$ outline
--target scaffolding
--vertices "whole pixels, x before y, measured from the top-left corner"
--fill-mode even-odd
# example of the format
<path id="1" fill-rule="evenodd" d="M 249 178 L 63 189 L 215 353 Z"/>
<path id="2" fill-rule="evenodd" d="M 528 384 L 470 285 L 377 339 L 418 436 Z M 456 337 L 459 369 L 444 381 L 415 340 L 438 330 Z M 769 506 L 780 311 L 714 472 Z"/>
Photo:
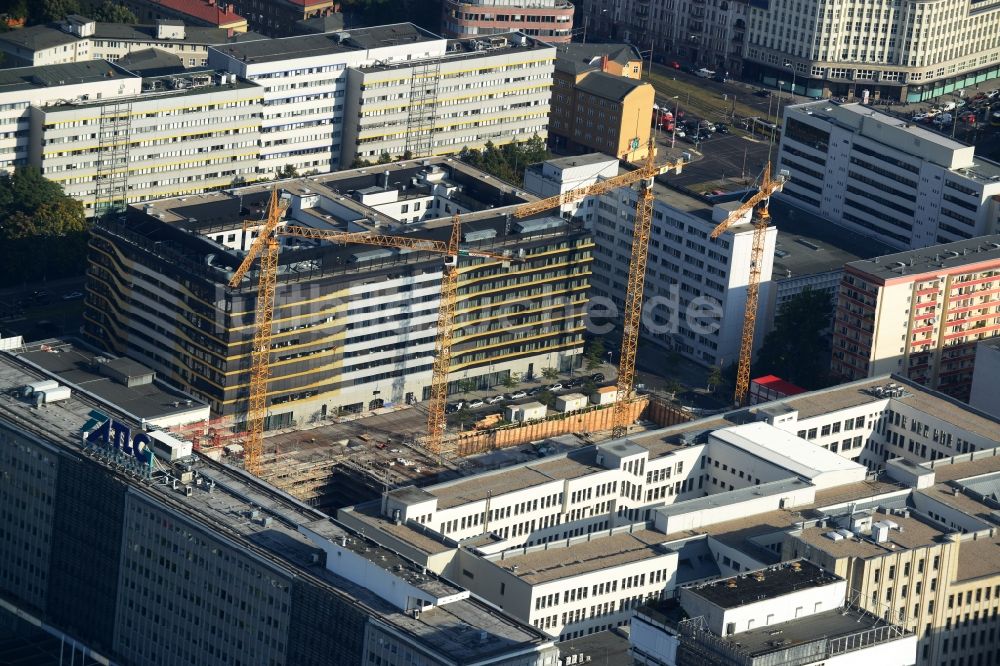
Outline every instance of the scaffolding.
<path id="1" fill-rule="evenodd" d="M 132 104 L 130 99 L 115 99 L 102 106 L 99 121 L 97 167 L 95 190 L 94 214 L 98 218 L 124 211 L 127 201 L 129 146 Z"/>
<path id="2" fill-rule="evenodd" d="M 432 156 L 433 151 L 433 127 L 436 115 L 436 108 L 441 62 L 439 58 L 418 63 L 412 71 L 407 124 L 405 150 L 412 158 Z"/>

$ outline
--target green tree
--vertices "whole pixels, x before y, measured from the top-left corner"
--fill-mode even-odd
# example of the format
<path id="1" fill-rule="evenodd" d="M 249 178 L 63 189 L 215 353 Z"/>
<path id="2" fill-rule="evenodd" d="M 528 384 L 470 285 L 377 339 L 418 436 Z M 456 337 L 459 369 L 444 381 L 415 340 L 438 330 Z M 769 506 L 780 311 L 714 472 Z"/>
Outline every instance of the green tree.
<path id="1" fill-rule="evenodd" d="M 134 24 L 138 23 L 138 19 L 129 9 L 122 5 L 111 0 L 103 0 L 102 4 L 90 12 L 90 16 L 95 20 L 100 22 L 130 24 Z"/>
<path id="2" fill-rule="evenodd" d="M 602 338 L 591 338 L 586 344 L 584 352 L 584 356 L 587 370 L 593 370 L 599 367 L 604 363 L 606 356 L 605 346 Z"/>
<path id="3" fill-rule="evenodd" d="M 547 390 L 543 390 L 535 396 L 535 400 L 540 403 L 552 409 L 555 405 L 555 401 L 556 397 L 552 392 Z"/>
<path id="4" fill-rule="evenodd" d="M 486 143 L 483 149 L 463 149 L 459 157 L 467 163 L 503 180 L 519 185 L 523 183 L 524 170 L 528 165 L 549 159 L 551 157 L 546 148 L 545 141 L 535 134 L 531 139 L 520 143 L 509 143 L 498 147 L 490 141 Z"/>
<path id="5" fill-rule="evenodd" d="M 722 369 L 718 366 L 712 366 L 707 379 L 707 389 L 714 393 L 719 391 L 724 380 Z"/>
<path id="6" fill-rule="evenodd" d="M 36 281 L 66 277 L 81 274 L 86 264 L 87 223 L 81 202 L 65 195 L 59 185 L 45 179 L 36 168 L 25 167 L 17 169 L 13 175 L 0 175 L 0 285 L 9 286 Z"/>
<path id="7" fill-rule="evenodd" d="M 458 389 L 460 393 L 468 393 L 476 389 L 476 381 L 470 378 L 465 378 L 458 381 Z"/>
<path id="8" fill-rule="evenodd" d="M 294 165 L 285 165 L 276 171 L 275 176 L 275 180 L 279 180 L 291 178 L 295 178 L 299 176 L 297 169 Z"/>
<path id="9" fill-rule="evenodd" d="M 677 380 L 673 378 L 667 378 L 664 383 L 664 391 L 671 395 L 673 397 L 683 390 L 683 385 Z"/>
<path id="10" fill-rule="evenodd" d="M 765 338 L 753 367 L 752 375 L 773 374 L 804 388 L 812 390 L 831 385 L 833 381 L 829 371 L 831 352 L 830 338 L 828 332 L 832 319 L 833 302 L 829 293 L 807 289 L 783 304 L 775 320 L 775 327 Z"/>
<path id="11" fill-rule="evenodd" d="M 542 377 L 550 381 L 556 380 L 559 376 L 559 371 L 555 368 L 550 367 L 542 368 Z"/>
<path id="12" fill-rule="evenodd" d="M 34 0 L 29 3 L 30 10 L 28 22 L 32 24 L 40 24 L 63 20 L 68 14 L 80 14 L 80 7 L 77 0 Z"/>
<path id="13" fill-rule="evenodd" d="M 514 389 L 519 385 L 521 381 L 521 377 L 519 373 L 514 372 L 510 372 L 502 381 L 502 386 L 507 389 Z"/>
<path id="14" fill-rule="evenodd" d="M 380 155 L 377 164 L 381 165 L 390 163 L 392 160 L 391 154 L 387 151 L 383 151 Z"/>

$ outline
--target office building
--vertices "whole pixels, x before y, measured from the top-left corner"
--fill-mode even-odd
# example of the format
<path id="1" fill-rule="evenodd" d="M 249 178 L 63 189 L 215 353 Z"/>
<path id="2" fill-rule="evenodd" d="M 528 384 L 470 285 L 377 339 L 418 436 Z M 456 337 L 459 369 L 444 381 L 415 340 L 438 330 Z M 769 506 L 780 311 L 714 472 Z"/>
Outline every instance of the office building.
<path id="1" fill-rule="evenodd" d="M 1000 393 L 996 389 L 996 381 L 1000 373 L 1000 338 L 994 337 L 978 342 L 976 346 L 975 359 L 969 403 L 973 407 L 996 417 L 1000 418 Z"/>
<path id="2" fill-rule="evenodd" d="M 671 349 L 705 365 L 724 365 L 735 362 L 739 353 L 746 298 L 753 229 L 748 218 L 732 226 L 719 239 L 709 239 L 710 232 L 739 205 L 738 201 L 714 205 L 706 199 L 694 197 L 669 188 L 669 172 L 654 184 L 654 206 L 644 298 L 641 336 L 657 345 Z M 603 300 L 600 313 L 592 309 L 591 315 L 620 322 L 624 307 L 624 296 L 631 257 L 632 227 L 638 195 L 634 189 L 622 189 L 563 208 L 564 214 L 571 213 L 592 229 L 595 241 L 593 295 Z M 587 185 L 618 174 L 617 159 L 583 156 L 562 158 L 531 166 L 526 173 L 526 188 L 544 196 Z M 769 303 L 777 229 L 772 226 L 766 231 L 761 276 L 760 302 Z M 758 347 L 769 324 L 768 318 L 759 318 L 756 339 Z"/>
<path id="3" fill-rule="evenodd" d="M 142 20 L 162 18 L 180 18 L 188 23 L 190 16 L 201 22 L 227 23 L 218 27 L 239 27 L 228 25 L 234 21 L 234 16 L 245 18 L 246 29 L 270 37 L 281 37 L 295 34 L 297 21 L 306 20 L 327 16 L 338 11 L 340 3 L 329 0 L 124 0 L 124 4 Z M 225 6 L 224 16 L 219 16 Z"/>
<path id="4" fill-rule="evenodd" d="M 605 0 L 583 0 L 581 4 L 582 28 L 589 41 L 607 40 L 636 44 L 640 49 L 652 49 L 652 60 L 662 62 L 677 59 L 696 68 L 705 67 L 728 77 L 739 78 L 742 74 L 744 50 L 747 34 L 748 3 L 722 0 L 682 0 L 670 3 L 653 0 L 620 0 L 610 3 Z"/>
<path id="5" fill-rule="evenodd" d="M 792 178 L 778 198 L 859 233 L 873 237 L 897 249 L 919 248 L 997 232 L 1000 210 L 1000 165 L 974 155 L 974 147 L 959 143 L 940 134 L 858 104 L 814 102 L 787 107 L 779 152 L 779 168 L 788 170 Z"/>
<path id="6" fill-rule="evenodd" d="M 502 2 L 495 0 L 444 0 L 442 16 L 442 34 L 447 37 L 460 39 L 488 37 L 492 35 L 517 31 L 550 44 L 569 43 L 572 37 L 574 8 L 573 4 L 560 0 L 518 0 Z"/>
<path id="7" fill-rule="evenodd" d="M 113 62 L 134 51 L 156 48 L 178 55 L 186 67 L 205 67 L 207 60 L 207 48 L 211 45 L 243 40 L 263 39 L 260 35 L 241 33 L 222 28 L 193 26 L 176 20 L 158 20 L 155 24 L 143 25 L 97 22 L 87 18 L 73 15 L 60 23 L 36 26 L 0 34 L 0 49 L 5 55 L 5 65 L 18 67 L 52 65 L 103 59 Z"/>
<path id="8" fill-rule="evenodd" d="M 574 44 L 560 47 L 557 52 L 553 85 L 550 141 L 564 150 L 600 152 L 634 162 L 644 159 L 648 151 L 655 92 L 652 85 L 641 81 L 641 59 L 637 58 L 633 48 L 622 45 L 605 45 L 611 48 Z"/>
<path id="9" fill-rule="evenodd" d="M 859 608 L 853 601 L 845 580 L 803 560 L 793 561 L 704 584 L 681 587 L 677 598 L 641 607 L 634 616 L 629 637 L 635 663 L 644 666 L 693 666 L 710 663 L 720 666 L 781 666 L 795 664 L 877 663 L 894 666 L 910 666 L 916 662 L 916 635 L 892 622 Z"/>
<path id="10" fill-rule="evenodd" d="M 224 1 L 208 0 L 124 0 L 123 4 L 143 23 L 151 23 L 161 20 L 179 20 L 189 25 L 209 27 L 238 32 L 248 32 L 248 20 L 236 12 L 232 5 Z"/>
<path id="11" fill-rule="evenodd" d="M 483 388 L 500 384 L 511 372 L 534 377 L 547 367 L 568 370 L 581 355 L 593 240 L 582 225 L 555 217 L 510 220 L 513 204 L 530 200 L 520 190 L 454 160 L 435 158 L 286 181 L 279 185 L 292 202 L 284 223 L 335 231 L 364 231 L 447 240 L 453 214 L 463 214 L 463 240 L 469 248 L 511 254 L 512 263 L 462 258 L 452 361 L 453 391 L 464 378 Z M 91 247 L 85 333 L 99 345 L 142 361 L 168 380 L 209 402 L 214 413 L 241 417 L 245 412 L 257 283 L 257 271 L 250 271 L 243 286 L 231 290 L 227 283 L 260 226 L 270 192 L 269 186 L 253 186 L 220 193 L 169 199 L 130 208 L 126 222 L 105 221 L 96 225 Z M 425 400 L 430 383 L 441 275 L 440 255 L 381 247 L 347 246 L 290 238 L 281 242 L 268 401 L 271 427 L 309 423 L 324 417 Z M 164 293 L 191 294 L 191 299 L 167 298 Z"/>
<path id="12" fill-rule="evenodd" d="M 543 666 L 556 663 L 558 651 L 546 635 L 503 614 L 474 596 L 252 477 L 187 451 L 177 458 L 157 443 L 162 433 L 146 433 L 111 404 L 101 404 L 80 393 L 38 409 L 13 392 L 43 377 L 7 353 L 0 359 L 0 514 L 3 518 L 0 579 L 3 610 L 44 619 L 44 623 L 91 647 L 88 656 L 108 655 L 115 663 L 151 665 L 207 664 L 312 666 L 368 663 L 499 666 Z"/>
<path id="13" fill-rule="evenodd" d="M 833 331 L 832 373 L 848 379 L 858 379 L 892 372 L 906 375 L 914 380 L 964 401 L 969 399 L 978 342 L 996 336 L 1000 330 L 999 301 L 995 289 L 1000 284 L 1000 235 L 992 235 L 850 263 L 846 267 L 839 291 Z"/>
<path id="14" fill-rule="evenodd" d="M 835 6 L 750 3 L 745 58 L 745 74 L 773 86 L 780 79 L 788 91 L 794 83 L 797 93 L 815 97 L 865 97 L 916 103 L 994 79 L 1000 74 L 1000 6 L 955 2 L 942 5 L 926 5 L 910 2 L 899 4 L 886 0 L 870 3 L 854 0 Z"/>
<path id="15" fill-rule="evenodd" d="M 300 173 L 323 172 L 349 167 L 357 160 L 376 162 L 386 154 L 393 159 L 457 153 L 464 147 L 480 148 L 488 141 L 499 144 L 546 136 L 554 48 L 516 33 L 467 42 L 442 40 L 408 23 L 335 33 L 274 40 L 264 43 L 228 45 L 211 51 L 210 65 L 265 85 L 265 95 L 261 171 L 268 173 L 292 166 Z"/>
<path id="16" fill-rule="evenodd" d="M 257 180 L 264 89 L 257 84 L 207 70 L 187 70 L 182 74 L 143 77 L 139 94 L 102 99 L 87 95 L 75 100 L 30 108 L 31 122 L 34 129 L 28 160 L 47 178 L 61 185 L 66 193 L 83 203 L 87 215 L 101 214 L 110 208 L 121 209 L 128 203 L 215 190 Z"/>
<path id="17" fill-rule="evenodd" d="M 676 597 L 678 588 L 706 583 L 727 593 L 752 593 L 757 577 L 788 582 L 815 567 L 776 564 L 803 559 L 827 572 L 821 576 L 835 586 L 830 597 L 792 604 L 796 594 L 783 585 L 782 612 L 812 615 L 811 637 L 842 638 L 844 626 L 825 612 L 847 610 L 855 622 L 897 626 L 891 641 L 917 639 L 916 663 L 932 666 L 959 657 L 990 663 L 997 658 L 996 643 L 987 637 L 1000 577 L 997 534 L 988 516 L 994 505 L 989 494 L 1000 472 L 1000 421 L 900 376 L 881 376 L 648 432 L 437 485 L 393 489 L 377 501 L 340 510 L 338 520 L 552 635 L 569 640 L 638 620 L 633 610 Z M 757 631 L 769 614 L 747 606 L 757 620 L 752 628 L 744 621 L 730 632 Z M 731 619 L 717 618 L 710 629 L 724 638 Z M 704 606 L 697 614 L 714 615 Z"/>

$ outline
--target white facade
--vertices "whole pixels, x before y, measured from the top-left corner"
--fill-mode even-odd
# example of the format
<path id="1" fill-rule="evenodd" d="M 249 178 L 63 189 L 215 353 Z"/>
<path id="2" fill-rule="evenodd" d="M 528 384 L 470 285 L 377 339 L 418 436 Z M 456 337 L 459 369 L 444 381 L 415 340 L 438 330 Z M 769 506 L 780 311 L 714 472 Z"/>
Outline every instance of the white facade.
<path id="1" fill-rule="evenodd" d="M 1000 378 L 1000 341 L 994 340 L 979 341 L 976 350 L 975 363 L 970 400 L 971 406 L 1000 419 L 1000 391 L 998 385 L 998 378 Z"/>
<path id="2" fill-rule="evenodd" d="M 110 103 L 90 100 L 31 109 L 32 142 L 29 162 L 39 168 L 45 177 L 60 184 L 66 193 L 82 202 L 88 215 L 93 214 L 98 193 L 98 176 L 105 178 L 112 174 L 122 179 L 121 197 L 129 203 L 214 190 L 257 179 L 262 89 L 245 81 L 224 81 L 217 75 L 203 71 L 184 76 L 146 78 L 140 95 L 115 97 Z M 127 141 L 127 150 L 120 148 Z"/>
<path id="3" fill-rule="evenodd" d="M 0 154 L 0 171 L 9 172 L 17 166 L 27 164 L 31 139 L 31 106 L 41 107 L 73 99 L 102 99 L 139 94 L 141 87 L 141 78 L 123 73 L 102 60 L 69 65 L 59 73 L 49 68 L 24 68 L 0 70 Z"/>
<path id="4" fill-rule="evenodd" d="M 778 198 L 861 234 L 870 236 L 899 249 L 920 248 L 997 232 L 1000 211 L 1000 165 L 975 157 L 973 147 L 958 143 L 943 136 L 857 104 L 837 104 L 814 102 L 787 108 L 779 153 L 779 166 L 792 174 Z"/>
<path id="5" fill-rule="evenodd" d="M 1000 56 L 1000 9 L 995 5 L 979 6 L 966 0 L 947 0 L 937 3 L 848 0 L 844 2 L 807 4 L 782 2 L 750 7 L 746 60 L 764 68 L 764 81 L 773 84 L 777 77 L 785 81 L 784 89 L 790 89 L 793 68 L 796 75 L 796 93 L 819 97 L 833 88 L 833 95 L 852 94 L 860 99 L 863 89 L 870 89 L 870 95 L 915 102 L 996 76 Z"/>

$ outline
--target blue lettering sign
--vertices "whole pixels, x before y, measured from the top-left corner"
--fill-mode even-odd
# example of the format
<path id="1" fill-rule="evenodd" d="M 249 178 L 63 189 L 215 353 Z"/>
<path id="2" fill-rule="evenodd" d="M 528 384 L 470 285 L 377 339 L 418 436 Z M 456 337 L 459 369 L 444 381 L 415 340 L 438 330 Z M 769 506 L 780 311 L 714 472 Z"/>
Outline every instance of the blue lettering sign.
<path id="1" fill-rule="evenodd" d="M 130 428 L 124 424 L 110 419 L 96 429 L 87 434 L 86 441 L 91 444 L 95 444 L 109 450 L 119 450 L 126 455 L 134 457 L 141 463 L 151 465 L 153 457 L 152 448 L 152 440 L 146 433 L 141 432 L 132 437 Z"/>

